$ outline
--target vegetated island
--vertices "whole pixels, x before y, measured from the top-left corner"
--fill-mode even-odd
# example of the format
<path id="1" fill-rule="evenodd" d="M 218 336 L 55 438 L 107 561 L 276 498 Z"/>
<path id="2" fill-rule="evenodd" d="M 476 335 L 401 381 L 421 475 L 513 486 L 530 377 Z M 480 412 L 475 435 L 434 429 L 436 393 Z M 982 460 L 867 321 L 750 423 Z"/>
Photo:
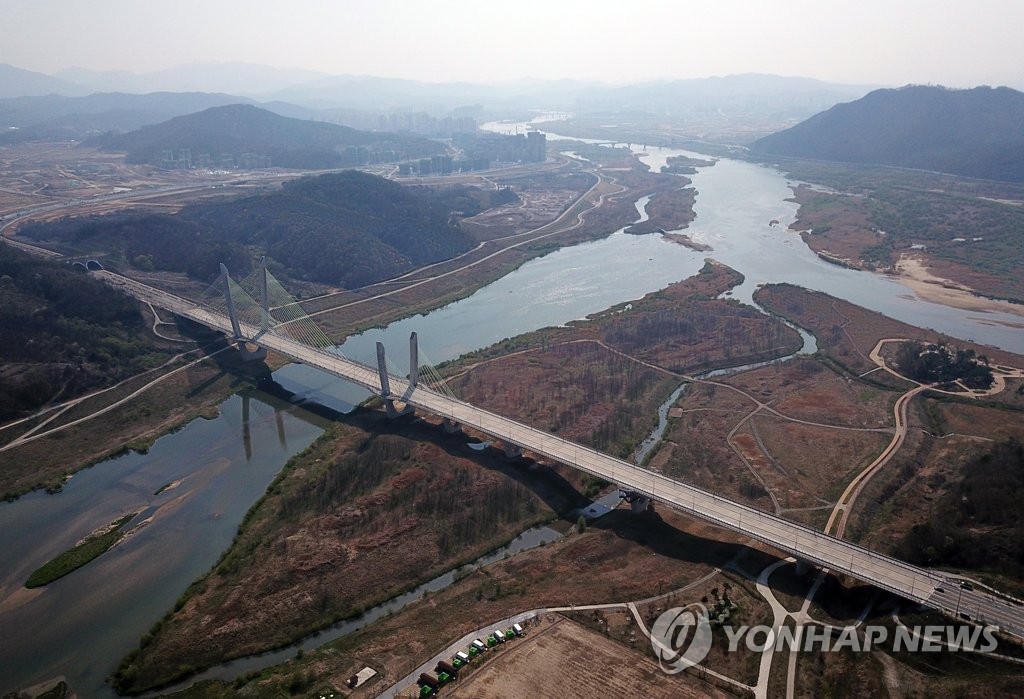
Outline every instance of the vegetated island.
<path id="1" fill-rule="evenodd" d="M 24 584 L 26 588 L 41 587 L 69 574 L 103 554 L 119 542 L 125 536 L 121 529 L 139 513 L 134 512 L 125 515 L 106 526 L 90 534 L 72 548 L 62 553 L 33 572 Z"/>
<path id="2" fill-rule="evenodd" d="M 713 251 L 713 247 L 709 245 L 695 241 L 688 235 L 676 232 L 669 232 L 662 230 L 661 232 L 663 237 L 674 242 L 696 251 L 705 252 Z"/>
<path id="3" fill-rule="evenodd" d="M 714 166 L 717 161 L 689 157 L 681 155 L 667 157 L 665 165 L 661 167 L 661 172 L 682 175 L 691 175 L 697 173 L 697 168 Z"/>

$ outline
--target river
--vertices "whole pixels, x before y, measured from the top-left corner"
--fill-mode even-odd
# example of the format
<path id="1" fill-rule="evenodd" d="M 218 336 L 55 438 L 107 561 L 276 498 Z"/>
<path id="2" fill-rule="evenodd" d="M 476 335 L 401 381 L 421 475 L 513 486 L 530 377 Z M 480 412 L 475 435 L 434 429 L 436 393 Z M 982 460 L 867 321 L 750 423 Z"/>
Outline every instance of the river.
<path id="1" fill-rule="evenodd" d="M 299 407 L 254 392 L 227 400 L 214 420 L 198 420 L 156 442 L 149 452 L 112 459 L 77 474 L 59 495 L 31 494 L 0 506 L 0 559 L 6 563 L 0 574 L 0 694 L 62 674 L 83 697 L 110 695 L 103 681 L 144 632 L 169 609 L 191 580 L 206 572 L 229 544 L 243 516 L 287 460 L 319 435 L 324 424 Z M 819 259 L 787 228 L 796 215 L 788 180 L 776 170 L 724 158 L 694 175 L 697 217 L 685 233 L 715 249 L 698 253 L 654 234 L 635 236 L 618 231 L 601 240 L 566 248 L 529 262 L 460 302 L 349 338 L 340 348 L 347 356 L 373 364 L 375 342 L 384 341 L 396 373 L 406 373 L 408 332 L 418 331 L 422 359 L 437 363 L 526 331 L 567 322 L 656 290 L 695 273 L 709 255 L 743 272 L 747 280 L 733 295 L 746 301 L 759 282 L 788 281 L 831 293 L 905 321 L 1024 353 L 1024 332 L 1001 323 L 1019 323 L 1020 317 L 957 310 L 917 300 L 906 288 L 882 276 L 838 268 Z M 33 594 L 20 588 L 31 571 L 90 532 L 129 511 L 155 516 L 150 524 L 96 561 Z M 290 365 L 274 373 L 277 381 L 300 396 L 345 411 L 366 397 L 366 392 L 302 365 Z M 656 169 L 679 150 L 649 148 L 643 160 Z M 164 484 L 180 480 L 180 486 L 155 494 Z"/>

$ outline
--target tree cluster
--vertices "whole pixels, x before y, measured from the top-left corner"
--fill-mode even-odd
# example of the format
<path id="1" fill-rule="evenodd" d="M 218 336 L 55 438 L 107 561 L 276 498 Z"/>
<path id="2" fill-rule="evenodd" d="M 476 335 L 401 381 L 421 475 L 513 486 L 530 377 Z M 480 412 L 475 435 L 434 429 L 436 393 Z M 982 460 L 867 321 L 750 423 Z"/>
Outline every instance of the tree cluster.
<path id="1" fill-rule="evenodd" d="M 903 375 L 922 383 L 948 383 L 959 380 L 966 386 L 973 389 L 987 389 L 993 384 L 993 375 L 987 364 L 987 359 L 979 357 L 973 349 L 952 349 L 943 344 L 932 344 L 924 345 L 918 342 L 906 342 L 899 347 L 896 361 Z"/>
<path id="2" fill-rule="evenodd" d="M 348 288 L 366 285 L 465 252 L 472 242 L 459 226 L 451 208 L 470 215 L 516 195 L 465 188 L 437 192 L 423 188 L 409 188 L 362 172 L 348 172 L 305 178 L 287 184 L 279 191 L 229 201 L 194 203 L 175 215 L 125 213 L 26 226 L 21 234 L 72 249 L 113 251 L 138 268 L 181 272 L 208 282 L 217 276 L 220 262 L 225 262 L 234 274 L 250 271 L 254 254 L 267 254 L 277 275 Z"/>
<path id="3" fill-rule="evenodd" d="M 912 562 L 931 566 L 942 565 L 968 569 L 986 569 L 1018 577 L 1024 574 L 1024 522 L 1019 505 L 1024 497 L 1024 446 L 1018 440 L 1007 440 L 971 460 L 963 468 L 963 479 L 948 491 L 933 509 L 927 522 L 914 526 L 899 545 L 896 554 Z"/>
<path id="4" fill-rule="evenodd" d="M 0 246 L 0 369 L 4 378 L 0 385 L 0 421 L 13 418 L 39 407 L 58 396 L 67 398 L 129 376 L 165 360 L 166 354 L 156 350 L 144 334 L 145 327 L 136 301 L 103 283 L 67 266 L 29 256 L 8 246 Z"/>

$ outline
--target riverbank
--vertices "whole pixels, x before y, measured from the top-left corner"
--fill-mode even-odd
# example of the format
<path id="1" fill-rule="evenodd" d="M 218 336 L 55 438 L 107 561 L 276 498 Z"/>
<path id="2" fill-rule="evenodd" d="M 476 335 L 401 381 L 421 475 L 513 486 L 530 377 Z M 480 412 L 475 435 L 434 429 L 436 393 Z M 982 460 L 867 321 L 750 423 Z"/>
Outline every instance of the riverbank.
<path id="1" fill-rule="evenodd" d="M 1015 326 L 1024 329 L 1024 304 L 1014 303 L 985 297 L 975 290 L 954 281 L 936 275 L 929 261 L 919 256 L 902 254 L 896 264 L 897 279 L 921 298 L 937 303 L 966 310 L 982 312 L 997 312 L 1014 314 L 1022 317 L 1021 325 Z"/>
<path id="2" fill-rule="evenodd" d="M 808 247 L 852 268 L 891 273 L 923 299 L 961 309 L 1006 312 L 1024 316 L 1024 307 L 999 301 L 1024 302 L 1018 271 L 1024 261 L 1017 236 L 1024 222 L 1024 189 L 1019 184 L 967 179 L 938 173 L 833 163 L 787 160 L 781 167 L 800 182 L 793 184 L 793 199 L 799 204 L 798 216 L 789 229 L 800 232 Z"/>
<path id="3" fill-rule="evenodd" d="M 322 625 L 365 608 L 477 555 L 537 520 L 565 514 L 598 484 L 570 469 L 527 460 L 524 467 L 509 463 L 495 450 L 474 451 L 466 448 L 466 436 L 445 434 L 436 419 L 389 422 L 378 412 L 351 414 L 291 463 L 247 516 L 238 538 L 214 571 L 191 587 L 174 612 L 124 664 L 119 672 L 121 689 L 132 692 L 166 683 L 197 668 L 285 644 Z M 674 373 L 769 350 L 782 357 L 802 344 L 797 334 L 781 323 L 737 303 L 715 298 L 743 280 L 741 274 L 709 262 L 699 275 L 564 328 L 547 329 L 476 353 L 442 367 L 451 385 L 463 398 L 613 454 L 628 455 L 650 430 L 660 405 L 679 383 Z"/>
<path id="4" fill-rule="evenodd" d="M 66 410 L 55 410 L 32 423 L 6 428 L 13 434 L 26 434 L 21 443 L 7 447 L 2 456 L 7 466 L 0 471 L 0 491 L 5 499 L 12 500 L 30 491 L 43 488 L 50 492 L 59 492 L 67 481 L 80 470 L 131 451 L 144 452 L 160 437 L 174 432 L 198 417 L 211 418 L 217 415 L 217 406 L 243 386 L 254 388 L 268 370 L 267 366 L 255 367 L 242 363 L 222 338 L 209 343 L 162 369 L 135 377 L 110 390 L 74 401 Z"/>

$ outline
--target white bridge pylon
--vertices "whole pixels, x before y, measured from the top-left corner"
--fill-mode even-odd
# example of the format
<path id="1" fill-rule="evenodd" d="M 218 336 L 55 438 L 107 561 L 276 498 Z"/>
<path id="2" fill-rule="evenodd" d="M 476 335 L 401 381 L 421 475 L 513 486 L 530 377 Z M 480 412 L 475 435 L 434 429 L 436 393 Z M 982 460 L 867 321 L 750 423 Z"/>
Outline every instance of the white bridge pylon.
<path id="1" fill-rule="evenodd" d="M 269 333 L 294 340 L 308 346 L 322 349 L 332 347 L 334 343 L 286 290 L 267 268 L 266 258 L 262 257 L 253 273 L 239 282 L 232 279 L 226 264 L 220 263 L 220 276 L 201 297 L 199 303 L 206 308 L 229 318 L 234 339 L 241 348 L 248 343 L 258 344 L 263 335 Z"/>

